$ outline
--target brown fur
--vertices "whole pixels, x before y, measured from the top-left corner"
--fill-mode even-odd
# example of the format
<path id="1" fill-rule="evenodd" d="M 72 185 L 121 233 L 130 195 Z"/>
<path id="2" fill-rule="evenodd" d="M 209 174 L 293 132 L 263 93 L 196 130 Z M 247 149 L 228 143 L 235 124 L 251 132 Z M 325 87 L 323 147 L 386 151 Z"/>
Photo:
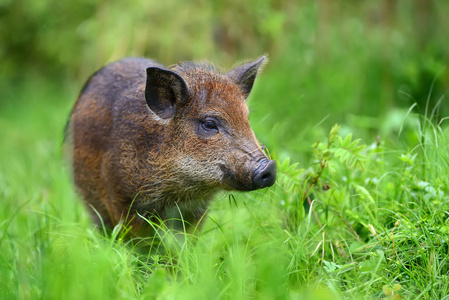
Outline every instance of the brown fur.
<path id="1" fill-rule="evenodd" d="M 107 227 L 112 227 L 127 216 L 133 231 L 139 235 L 149 234 L 148 224 L 136 214 L 149 218 L 157 216 L 163 220 L 179 216 L 179 210 L 184 220 L 194 225 L 203 215 L 214 193 L 222 189 L 251 190 L 253 173 L 259 161 L 267 159 L 250 126 L 248 119 L 248 109 L 245 101 L 262 59 L 254 66 L 249 64 L 226 75 L 216 71 L 212 66 L 205 64 L 183 63 L 168 69 L 148 59 L 131 58 L 110 64 L 93 75 L 86 84 L 74 106 L 69 122 L 66 144 L 71 151 L 74 181 L 77 189 L 87 205 L 95 222 L 101 224 L 97 212 Z M 174 104 L 175 112 L 171 115 L 152 111 L 145 100 L 147 67 L 159 67 L 177 74 L 184 80 L 188 90 L 188 100 Z M 205 137 L 198 133 L 201 120 L 206 116 L 213 116 L 224 122 L 218 134 Z M 160 93 L 165 96 L 176 95 L 179 91 L 178 86 Z"/>

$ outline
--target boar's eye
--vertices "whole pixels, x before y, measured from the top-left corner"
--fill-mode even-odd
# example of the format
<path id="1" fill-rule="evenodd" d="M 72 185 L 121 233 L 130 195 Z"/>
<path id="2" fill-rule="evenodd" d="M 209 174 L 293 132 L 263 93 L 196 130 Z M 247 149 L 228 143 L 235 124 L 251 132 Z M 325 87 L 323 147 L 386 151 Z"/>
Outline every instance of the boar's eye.
<path id="1" fill-rule="evenodd" d="M 206 119 L 206 120 L 202 122 L 202 126 L 204 130 L 210 131 L 214 131 L 218 132 L 218 130 L 217 125 L 215 121 L 210 119 Z"/>
<path id="2" fill-rule="evenodd" d="M 212 118 L 207 118 L 202 120 L 201 120 L 197 123 L 196 132 L 200 137 L 205 138 L 209 138 L 219 133 L 218 126 L 218 124 L 216 120 Z"/>

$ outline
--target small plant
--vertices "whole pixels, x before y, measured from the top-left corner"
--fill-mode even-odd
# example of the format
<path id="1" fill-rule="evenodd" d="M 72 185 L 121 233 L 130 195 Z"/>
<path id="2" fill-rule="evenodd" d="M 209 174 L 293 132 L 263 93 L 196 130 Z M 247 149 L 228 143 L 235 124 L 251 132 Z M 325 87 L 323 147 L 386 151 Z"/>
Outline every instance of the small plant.
<path id="1" fill-rule="evenodd" d="M 367 147 L 360 143 L 360 139 L 353 140 L 352 135 L 348 134 L 345 138 L 339 135 L 340 125 L 334 125 L 330 131 L 326 142 L 315 142 L 312 147 L 313 151 L 313 167 L 306 170 L 299 168 L 297 164 L 291 164 L 289 159 L 284 160 L 279 167 L 282 174 L 278 180 L 279 185 L 282 187 L 284 198 L 280 205 L 287 207 L 293 214 L 289 219 L 298 226 L 298 222 L 305 217 L 305 212 L 303 206 L 306 199 L 309 207 L 313 207 L 311 194 L 315 195 L 331 190 L 337 174 L 360 171 L 364 171 L 364 163 L 369 159 L 368 154 Z M 313 216 L 321 228 L 322 225 L 315 211 Z"/>
<path id="2" fill-rule="evenodd" d="M 392 287 L 385 285 L 382 289 L 386 297 L 382 298 L 384 300 L 401 300 L 402 298 L 400 294 L 398 292 L 402 287 L 398 284 L 394 284 Z"/>
<path id="3" fill-rule="evenodd" d="M 310 190 L 317 185 L 324 175 L 328 175 L 327 179 L 336 175 L 338 166 L 340 164 L 347 169 L 355 171 L 356 169 L 364 170 L 363 162 L 367 160 L 366 154 L 363 153 L 366 147 L 365 145 L 360 145 L 360 139 L 353 140 L 351 134 L 349 134 L 343 138 L 339 134 L 340 125 L 334 125 L 330 131 L 327 141 L 328 143 L 316 142 L 313 146 L 314 163 L 317 165 L 310 177 L 307 188 L 304 193 L 304 198 L 308 198 Z M 324 191 L 329 189 L 332 187 L 326 182 L 321 187 Z"/>

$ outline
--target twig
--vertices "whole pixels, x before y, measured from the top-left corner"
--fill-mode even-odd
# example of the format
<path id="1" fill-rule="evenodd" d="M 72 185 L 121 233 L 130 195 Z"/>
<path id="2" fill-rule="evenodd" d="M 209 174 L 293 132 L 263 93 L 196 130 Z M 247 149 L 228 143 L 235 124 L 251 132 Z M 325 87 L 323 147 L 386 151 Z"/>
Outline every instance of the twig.
<path id="1" fill-rule="evenodd" d="M 309 196 L 307 196 L 307 200 L 309 204 L 309 206 L 311 209 L 313 213 L 314 217 L 318 224 L 321 230 L 322 226 L 322 225 L 315 211 L 312 206 L 312 202 Z"/>

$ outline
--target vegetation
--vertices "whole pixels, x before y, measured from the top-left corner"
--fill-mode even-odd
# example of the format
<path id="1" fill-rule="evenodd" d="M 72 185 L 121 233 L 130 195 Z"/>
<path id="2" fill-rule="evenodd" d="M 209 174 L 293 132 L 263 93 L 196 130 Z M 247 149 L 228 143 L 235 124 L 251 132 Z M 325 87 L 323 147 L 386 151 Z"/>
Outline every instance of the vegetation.
<path id="1" fill-rule="evenodd" d="M 447 116 L 449 111 L 445 94 L 449 84 L 447 35 L 449 5 L 441 1 L 322 1 L 297 3 L 293 1 L 192 1 L 187 4 L 174 1 L 97 2 L 89 0 L 81 1 L 0 1 L 0 55 L 2 62 L 0 73 L 0 200 L 0 299 L 309 299 L 449 299 L 449 132 Z M 252 125 L 260 140 L 278 162 L 278 180 L 274 187 L 257 192 L 221 194 L 214 201 L 202 230 L 196 236 L 161 229 L 161 240 L 148 249 L 123 239 L 118 228 L 107 237 L 94 227 L 74 190 L 60 151 L 64 125 L 77 94 L 86 78 L 101 65 L 124 56 L 149 56 L 167 64 L 193 59 L 208 59 L 228 69 L 237 60 L 254 57 L 269 52 L 271 61 L 257 83 L 250 99 Z"/>

